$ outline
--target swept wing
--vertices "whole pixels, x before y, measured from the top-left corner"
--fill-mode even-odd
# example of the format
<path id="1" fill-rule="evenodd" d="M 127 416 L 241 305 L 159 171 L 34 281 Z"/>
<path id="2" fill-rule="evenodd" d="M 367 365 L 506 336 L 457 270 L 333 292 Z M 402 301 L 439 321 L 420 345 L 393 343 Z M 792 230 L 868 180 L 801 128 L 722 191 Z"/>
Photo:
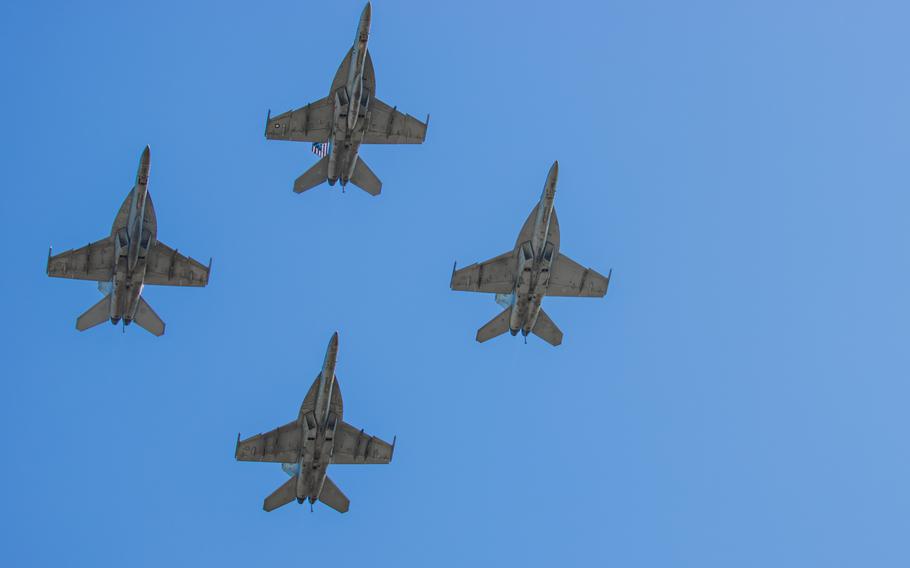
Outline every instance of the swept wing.
<path id="1" fill-rule="evenodd" d="M 77 249 L 72 249 L 48 258 L 47 271 L 48 276 L 85 280 L 100 281 L 111 280 L 113 272 L 115 247 L 113 238 L 107 237 Z"/>
<path id="2" fill-rule="evenodd" d="M 147 268 L 144 283 L 152 285 L 193 286 L 205 286 L 208 282 L 210 268 L 189 257 L 180 254 L 177 250 L 157 241 L 148 253 L 147 262 Z"/>
<path id="3" fill-rule="evenodd" d="M 555 261 L 550 277 L 548 288 L 546 294 L 550 296 L 595 297 L 602 297 L 606 294 L 609 283 L 609 276 L 604 276 L 592 269 L 584 267 L 565 255 L 560 253 Z"/>
<path id="4" fill-rule="evenodd" d="M 334 115 L 334 108 L 332 98 L 326 97 L 303 107 L 269 118 L 265 134 L 266 138 L 274 140 L 324 142 L 328 140 L 331 132 Z"/>
<path id="5" fill-rule="evenodd" d="M 450 286 L 452 290 L 493 293 L 509 293 L 513 291 L 515 282 L 515 270 L 516 266 L 513 250 L 481 263 L 476 263 L 454 272 L 451 277 Z"/>
<path id="6" fill-rule="evenodd" d="M 370 105 L 370 120 L 363 138 L 362 142 L 366 144 L 418 144 L 424 142 L 426 136 L 427 124 L 407 114 L 403 114 L 396 109 L 379 100 L 374 98 Z"/>
<path id="7" fill-rule="evenodd" d="M 287 463 L 295 463 L 299 457 L 301 428 L 296 420 L 267 433 L 259 434 L 238 442 L 235 451 L 235 458 L 240 461 L 249 461 Z"/>
<path id="8" fill-rule="evenodd" d="M 386 464 L 390 462 L 393 454 L 394 446 L 378 438 L 365 433 L 343 421 L 336 427 L 332 463 L 343 464 Z"/>

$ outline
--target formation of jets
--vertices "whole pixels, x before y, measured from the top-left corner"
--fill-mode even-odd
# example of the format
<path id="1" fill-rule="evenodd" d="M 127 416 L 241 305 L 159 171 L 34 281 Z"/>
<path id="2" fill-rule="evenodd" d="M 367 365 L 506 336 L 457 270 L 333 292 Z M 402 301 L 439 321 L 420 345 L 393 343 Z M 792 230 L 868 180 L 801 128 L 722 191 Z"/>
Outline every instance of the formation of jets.
<path id="1" fill-rule="evenodd" d="M 310 142 L 321 159 L 294 182 L 294 192 L 301 193 L 327 181 L 330 185 L 351 183 L 374 196 L 381 192 L 382 183 L 359 156 L 360 144 L 418 144 L 424 142 L 428 123 L 401 113 L 375 97 L 374 67 L 367 47 L 372 14 L 369 1 L 361 14 L 353 45 L 338 68 L 327 97 L 275 117 L 267 115 L 266 139 Z M 143 285 L 207 286 L 211 268 L 181 254 L 157 240 L 157 219 L 148 187 L 151 157 L 148 145 L 141 154 L 136 182 L 119 209 L 108 237 L 54 256 L 49 251 L 46 269 L 48 276 L 95 281 L 104 297 L 76 319 L 76 328 L 81 332 L 107 321 L 125 327 L 134 322 L 158 337 L 164 333 L 166 326 L 142 296 Z M 554 205 L 559 163 L 552 163 L 540 199 L 527 218 L 512 249 L 489 260 L 452 272 L 450 289 L 493 294 L 504 310 L 477 331 L 476 340 L 481 343 L 507 332 L 536 335 L 553 346 L 561 344 L 564 335 L 541 307 L 544 296 L 604 297 L 611 279 L 560 254 L 560 229 Z M 349 509 L 349 500 L 327 475 L 329 464 L 390 464 L 395 446 L 343 422 L 343 402 L 335 370 L 339 341 L 337 331 L 329 342 L 322 368 L 303 400 L 296 419 L 272 431 L 242 440 L 238 434 L 235 455 L 236 460 L 278 463 L 291 478 L 266 498 L 262 507 L 269 512 L 292 501 L 321 502 L 342 513 Z"/>

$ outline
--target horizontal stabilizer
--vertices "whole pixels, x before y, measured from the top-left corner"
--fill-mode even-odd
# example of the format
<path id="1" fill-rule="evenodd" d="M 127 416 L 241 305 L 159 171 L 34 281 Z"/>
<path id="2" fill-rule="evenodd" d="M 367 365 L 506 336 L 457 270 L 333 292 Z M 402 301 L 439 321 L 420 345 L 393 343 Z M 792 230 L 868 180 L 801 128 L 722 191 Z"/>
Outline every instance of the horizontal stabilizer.
<path id="1" fill-rule="evenodd" d="M 263 505 L 263 509 L 268 512 L 276 509 L 294 500 L 297 496 L 296 492 L 297 476 L 293 476 L 280 487 L 265 499 Z"/>
<path id="2" fill-rule="evenodd" d="M 540 309 L 534 326 L 532 332 L 540 338 L 554 346 L 558 346 L 562 343 L 563 335 L 561 331 L 552 321 L 543 309 Z"/>
<path id="3" fill-rule="evenodd" d="M 509 330 L 509 323 L 511 311 L 511 305 L 477 331 L 476 340 L 479 342 L 484 342 L 500 335 Z"/>
<path id="4" fill-rule="evenodd" d="M 319 500 L 330 507 L 341 513 L 347 512 L 349 508 L 349 500 L 333 482 L 327 475 L 324 480 L 323 486 L 319 496 Z"/>
<path id="5" fill-rule="evenodd" d="M 350 182 L 373 196 L 379 195 L 381 191 L 382 183 L 379 179 L 370 169 L 362 159 L 358 156 Z"/>
<path id="6" fill-rule="evenodd" d="M 165 324 L 149 305 L 141 295 L 138 300 L 139 304 L 133 321 L 140 326 L 156 336 L 160 336 L 164 334 Z"/>
<path id="7" fill-rule="evenodd" d="M 293 192 L 301 193 L 319 185 L 327 181 L 328 175 L 329 156 L 325 156 L 303 174 L 295 180 Z"/>
<path id="8" fill-rule="evenodd" d="M 110 306 L 111 296 L 109 294 L 105 296 L 77 319 L 76 326 L 77 330 L 84 331 L 90 328 L 98 325 L 110 319 Z"/>

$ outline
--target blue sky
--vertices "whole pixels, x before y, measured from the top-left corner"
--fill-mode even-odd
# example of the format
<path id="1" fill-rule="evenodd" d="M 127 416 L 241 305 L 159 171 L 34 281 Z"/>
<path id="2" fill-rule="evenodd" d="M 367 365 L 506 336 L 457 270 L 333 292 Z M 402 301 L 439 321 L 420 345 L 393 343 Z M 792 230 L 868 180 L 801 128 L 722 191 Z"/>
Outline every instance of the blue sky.
<path id="1" fill-rule="evenodd" d="M 907 566 L 910 562 L 908 418 L 908 137 L 907 3 L 894 1 L 486 2 L 374 2 L 371 42 L 379 98 L 417 116 L 432 114 L 426 145 L 366 148 L 361 155 L 384 182 L 382 197 L 322 187 L 298 197 L 292 181 L 316 160 L 305 145 L 263 140 L 265 111 L 283 112 L 324 96 L 353 35 L 362 4 L 358 2 L 9 2 L 0 7 L 3 123 L 1 236 L 3 241 L 0 421 L 7 438 L 0 476 L 0 547 L 9 566 L 237 566 L 342 561 L 342 565 L 712 566 Z M 91 283 L 47 279 L 43 272 L 48 244 L 60 251 L 103 237 L 131 184 L 143 145 L 152 145 L 151 182 L 162 241 L 214 266 L 208 289 L 146 288 L 145 297 L 168 324 L 165 337 L 107 326 L 77 333 L 74 318 L 99 299 Z M 560 348 L 506 336 L 479 346 L 474 331 L 500 310 L 490 297 L 448 291 L 450 266 L 486 259 L 509 249 L 555 158 L 561 162 L 557 200 L 564 253 L 615 278 L 605 300 L 547 299 L 544 307 L 566 335 Z M 278 466 L 233 462 L 234 437 L 268 430 L 294 418 L 334 329 L 340 332 L 339 376 L 347 421 L 399 444 L 391 466 L 334 466 L 329 472 L 353 503 L 348 514 L 293 505 L 266 515 L 261 500 L 286 479 Z"/>

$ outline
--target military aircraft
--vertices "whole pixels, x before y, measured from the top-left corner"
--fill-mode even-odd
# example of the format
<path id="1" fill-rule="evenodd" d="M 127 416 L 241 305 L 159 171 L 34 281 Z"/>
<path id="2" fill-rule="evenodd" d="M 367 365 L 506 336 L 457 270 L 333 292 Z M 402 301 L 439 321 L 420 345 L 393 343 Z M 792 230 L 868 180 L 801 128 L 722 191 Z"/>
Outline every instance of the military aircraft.
<path id="1" fill-rule="evenodd" d="M 301 193 L 327 181 L 331 186 L 340 180 L 343 188 L 349 181 L 375 197 L 381 192 L 382 183 L 358 155 L 360 144 L 419 144 L 425 140 L 428 121 L 424 123 L 375 98 L 376 88 L 373 64 L 367 48 L 371 16 L 371 6 L 368 1 L 361 15 L 353 45 L 338 68 L 327 97 L 275 117 L 267 116 L 265 135 L 267 139 L 312 142 L 312 151 L 322 158 L 295 181 L 294 192 Z"/>
<path id="2" fill-rule="evenodd" d="M 496 301 L 506 309 L 477 331 L 477 342 L 484 342 L 509 330 L 514 337 L 520 330 L 524 338 L 531 332 L 554 346 L 562 342 L 563 334 L 541 307 L 543 296 L 570 296 L 603 297 L 607 291 L 612 271 L 606 277 L 591 269 L 587 269 L 559 252 L 560 232 L 554 204 L 559 162 L 554 162 L 549 172 L 539 203 L 531 212 L 521 229 L 514 249 L 482 263 L 476 263 L 460 270 L 453 269 L 450 285 L 452 290 L 492 293 L 496 294 Z"/>
<path id="3" fill-rule="evenodd" d="M 83 331 L 109 320 L 115 325 L 122 320 L 124 327 L 134 322 L 158 337 L 164 333 L 165 325 L 141 295 L 143 285 L 204 286 L 208 283 L 211 265 L 211 259 L 208 268 L 192 258 L 184 256 L 157 240 L 157 221 L 152 199 L 148 192 L 148 183 L 150 168 L 150 149 L 147 145 L 141 156 L 135 184 L 118 211 L 109 236 L 77 249 L 71 250 L 52 256 L 49 250 L 46 271 L 49 276 L 74 279 L 98 281 L 100 291 L 106 296 L 77 319 L 76 328 Z"/>
<path id="4" fill-rule="evenodd" d="M 388 464 L 392 459 L 395 443 L 390 444 L 371 436 L 343 421 L 343 403 L 335 371 L 338 348 L 338 332 L 330 338 L 322 369 L 303 400 L 297 419 L 265 434 L 260 434 L 241 441 L 239 433 L 234 457 L 240 461 L 276 462 L 292 477 L 264 500 L 263 510 L 271 511 L 296 499 L 300 504 L 307 498 L 311 505 L 317 500 L 342 513 L 349 511 L 349 500 L 326 474 L 329 464 Z"/>

